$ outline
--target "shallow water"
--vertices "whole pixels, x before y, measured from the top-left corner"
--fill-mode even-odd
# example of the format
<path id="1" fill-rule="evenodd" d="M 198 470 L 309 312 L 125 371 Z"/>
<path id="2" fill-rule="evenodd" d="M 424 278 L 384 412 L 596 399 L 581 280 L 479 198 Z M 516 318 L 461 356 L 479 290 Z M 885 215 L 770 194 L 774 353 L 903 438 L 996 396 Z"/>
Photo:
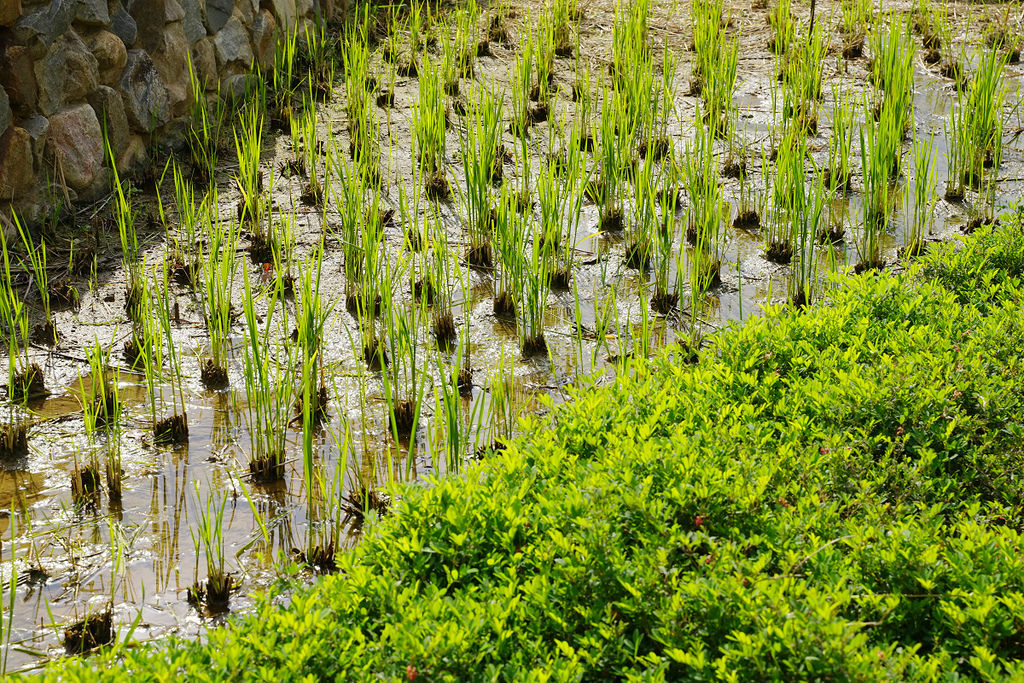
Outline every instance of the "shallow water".
<path id="1" fill-rule="evenodd" d="M 247 480 L 249 444 L 239 336 L 229 367 L 232 389 L 210 393 L 199 382 L 199 362 L 208 344 L 199 303 L 184 286 L 171 288 L 181 313 L 173 333 L 184 367 L 189 443 L 173 448 L 153 444 L 144 378 L 124 368 L 118 352 L 129 330 L 123 310 L 124 275 L 115 256 L 101 262 L 96 286 L 89 292 L 83 280 L 80 307 L 57 315 L 63 341 L 54 349 L 32 348 L 33 359 L 43 365 L 52 396 L 17 414 L 32 420 L 29 455 L 0 468 L 0 530 L 3 576 L 17 575 L 8 668 L 30 667 L 62 652 L 62 629 L 71 622 L 111 604 L 122 636 L 137 619 L 133 638 L 151 638 L 173 633 L 194 636 L 222 617 L 206 616 L 187 604 L 186 589 L 206 573 L 192 537 L 208 496 L 226 497 L 223 522 L 227 567 L 240 585 L 229 603 L 233 613 L 252 605 L 248 594 L 275 581 L 280 563 L 304 548 L 311 522 L 301 452 L 301 429 L 291 428 L 285 482 L 262 487 Z M 693 303 L 684 289 L 680 309 L 664 317 L 648 311 L 652 276 L 624 266 L 622 238 L 599 233 L 596 207 L 586 205 L 575 242 L 580 264 L 573 273 L 574 290 L 551 292 L 544 320 L 549 357 L 522 358 L 514 325 L 493 317 L 491 274 L 460 266 L 461 284 L 454 291 L 453 312 L 460 329 L 467 329 L 474 388 L 457 403 L 464 442 L 456 459 L 450 459 L 436 391 L 439 378 L 456 360 L 455 353 L 438 352 L 426 331 L 421 329 L 423 418 L 412 444 L 395 444 L 388 430 L 381 373 L 368 372 L 357 348 L 358 328 L 343 306 L 342 254 L 328 236 L 322 289 L 337 305 L 323 340 L 331 394 L 328 421 L 314 436 L 315 459 L 327 482 L 339 479 L 347 492 L 360 484 L 385 488 L 390 481 L 425 480 L 466 464 L 477 448 L 503 435 L 513 415 L 546 409 L 541 397 L 561 402 L 581 377 L 593 376 L 598 384 L 614 377 L 616 361 L 642 347 L 646 328 L 651 350 L 688 334 Z M 84 433 L 79 379 L 87 370 L 84 346 L 94 340 L 111 350 L 125 415 L 119 434 L 125 485 L 119 506 L 102 494 L 96 507 L 74 505 L 69 485 L 71 471 L 104 446 L 105 436 L 91 443 Z M 721 274 L 723 283 L 698 300 L 700 328 L 706 333 L 787 299 L 791 269 L 764 260 L 761 236 L 728 228 Z M 750 177 L 760 177 L 760 144 L 770 134 L 771 61 L 744 56 L 735 102 L 742 108 L 752 157 Z M 916 134 L 933 138 L 940 187 L 946 175 L 947 142 L 943 126 L 953 100 L 951 85 L 919 63 L 916 74 Z M 415 97 L 415 81 L 399 80 L 394 111 L 376 110 L 393 143 L 383 202 L 397 209 L 398 183 L 411 183 L 410 101 Z M 279 212 L 294 212 L 298 258 L 304 258 L 339 215 L 333 207 L 324 215 L 297 202 L 302 180 L 277 177 L 272 195 Z M 1021 196 L 1024 158 L 1019 142 L 1008 132 L 997 195 L 1000 204 Z M 963 205 L 937 201 L 932 239 L 947 237 L 969 218 L 971 199 Z M 818 274 L 851 266 L 858 259 L 853 232 L 844 244 L 819 253 Z M 339 136 L 339 149 L 347 149 L 343 109 L 338 100 L 321 109 L 321 136 Z M 506 48 L 496 48 L 494 57 L 480 58 L 478 78 L 505 79 L 512 55 Z M 695 98 L 680 96 L 673 140 L 677 154 L 685 148 Z M 291 155 L 289 137 L 266 138 L 263 166 L 270 173 Z M 826 64 L 826 81 L 865 88 L 864 60 L 857 60 L 845 75 Z M 897 210 L 885 240 L 885 257 L 892 262 L 903 243 L 905 211 Z M 830 98 L 826 95 L 819 134 L 809 141 L 816 164 L 826 159 Z M 463 233 L 456 203 L 441 208 L 451 245 L 460 248 Z M 495 388 L 503 366 L 514 379 L 511 406 L 499 415 Z M 218 182 L 223 216 L 232 216 L 237 199 L 230 178 L 231 162 Z M 161 262 L 166 249 L 159 234 L 150 236 L 146 259 L 150 267 Z M 401 249 L 401 227 L 388 227 L 385 246 L 397 263 Z M 572 59 L 560 59 L 555 72 L 561 85 L 571 84 Z M 860 215 L 860 196 L 836 201 L 834 209 Z M 583 22 L 596 45 L 600 40 L 600 15 Z M 457 133 L 451 131 L 448 142 L 452 173 L 457 172 Z M 738 182 L 724 179 L 725 194 L 736 212 Z M 170 387 L 164 387 L 158 405 L 162 415 L 170 414 Z M 358 543 L 359 530 L 348 524 L 341 546 Z M 1011 65 L 1006 80 L 1015 92 L 1021 69 Z M 395 287 L 404 305 L 410 301 L 407 278 Z M 546 138 L 544 123 L 534 135 L 535 144 Z M 244 260 L 255 281 L 262 270 Z M 346 448 L 337 447 L 347 430 L 351 438 Z M 903 183 L 909 193 L 917 179 L 908 176 Z"/>

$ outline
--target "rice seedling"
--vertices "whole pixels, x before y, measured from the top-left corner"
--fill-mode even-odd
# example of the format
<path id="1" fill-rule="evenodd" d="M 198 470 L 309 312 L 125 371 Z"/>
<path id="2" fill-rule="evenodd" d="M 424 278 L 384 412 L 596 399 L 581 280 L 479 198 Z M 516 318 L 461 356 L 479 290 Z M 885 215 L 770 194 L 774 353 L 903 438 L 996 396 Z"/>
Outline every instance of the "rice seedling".
<path id="1" fill-rule="evenodd" d="M 490 240 L 491 198 L 495 166 L 500 167 L 499 149 L 501 145 L 501 120 L 503 99 L 487 86 L 482 86 L 471 96 L 470 105 L 465 121 L 465 131 L 460 133 L 460 146 L 466 191 L 460 189 L 469 239 L 468 262 L 472 267 L 487 268 L 492 267 L 492 252 Z"/>
<path id="2" fill-rule="evenodd" d="M 84 429 L 93 455 L 89 471 L 98 472 L 98 465 L 95 453 L 97 446 L 95 441 L 98 430 L 103 428 L 107 433 L 105 470 L 109 500 L 114 505 L 119 504 L 122 496 L 122 475 L 120 441 L 122 406 L 117 382 L 111 369 L 109 354 L 94 338 L 94 344 L 86 349 L 89 366 L 88 382 L 85 375 L 79 378 L 79 399 L 82 405 Z M 86 498 L 86 493 L 93 494 L 99 491 L 85 491 L 84 479 L 79 476 L 80 498 Z"/>
<path id="3" fill-rule="evenodd" d="M 675 113 L 676 85 L 676 79 L 678 64 L 678 56 L 670 50 L 666 39 L 663 49 L 661 69 L 662 77 L 655 104 L 656 108 L 653 112 L 655 123 L 652 129 L 653 138 L 647 141 L 643 153 L 654 156 L 657 162 L 672 154 L 672 142 L 668 132 L 671 119 Z"/>
<path id="4" fill-rule="evenodd" d="M 526 38 L 520 47 L 518 58 L 513 61 L 510 80 L 512 113 L 510 131 L 520 139 L 520 146 L 525 148 L 527 144 L 526 138 L 532 121 L 530 100 L 531 102 L 532 77 L 534 54 L 534 42 L 533 38 Z"/>
<path id="5" fill-rule="evenodd" d="M 857 101 L 851 91 L 833 88 L 833 98 L 832 133 L 829 139 L 828 156 L 828 165 L 824 171 L 826 187 L 842 195 L 850 191 L 851 167 L 850 163 L 857 112 Z"/>
<path id="6" fill-rule="evenodd" d="M 137 305 L 143 294 L 143 265 L 140 246 L 135 226 L 135 212 L 117 171 L 115 156 L 108 140 L 105 140 L 106 151 L 111 167 L 113 190 L 113 214 L 118 230 L 122 252 L 122 264 L 126 277 L 125 308 L 131 318 L 137 318 Z"/>
<path id="7" fill-rule="evenodd" d="M 986 168 L 999 168 L 995 161 L 1002 154 L 1003 107 L 1006 97 L 1004 78 L 1006 55 L 993 48 L 979 51 L 976 59 L 977 68 L 973 77 L 962 87 L 958 88 L 954 111 L 951 115 L 950 164 L 951 181 L 955 181 L 953 174 L 957 172 L 963 185 L 980 189 L 983 185 Z"/>
<path id="8" fill-rule="evenodd" d="M 776 263 L 785 264 L 790 262 L 794 253 L 795 246 L 788 213 L 799 202 L 804 191 L 804 181 L 803 167 L 807 152 L 807 142 L 802 130 L 794 126 L 787 129 L 777 150 L 775 166 L 776 172 L 772 181 L 772 206 L 763 235 L 763 244 L 765 258 Z"/>
<path id="9" fill-rule="evenodd" d="M 656 180 L 654 176 L 655 163 L 653 155 L 645 155 L 634 178 L 636 192 L 633 215 L 633 220 L 628 222 L 626 232 L 625 263 L 628 267 L 643 271 L 649 267 L 652 253 L 655 230 L 657 203 Z M 713 178 L 713 174 L 706 174 Z M 716 185 L 718 181 L 712 180 Z"/>
<path id="10" fill-rule="evenodd" d="M 674 250 L 674 243 L 677 232 L 676 227 L 676 218 L 678 207 L 679 195 L 676 191 L 658 194 L 656 199 L 641 199 L 650 195 L 642 194 L 641 184 L 638 184 L 637 191 L 638 202 L 643 201 L 652 204 L 645 210 L 649 213 L 659 209 L 661 219 L 654 233 L 653 247 L 654 265 L 654 292 L 650 300 L 652 310 L 660 314 L 667 314 L 678 305 L 681 286 L 680 279 L 682 271 L 682 251 Z M 675 282 L 670 282 L 673 264 L 676 272 Z M 670 167 L 674 175 L 676 167 L 674 161 Z"/>
<path id="11" fill-rule="evenodd" d="M 599 178 L 590 187 L 590 194 L 598 205 L 600 226 L 603 231 L 620 231 L 624 226 L 623 211 L 621 207 L 622 193 L 622 172 L 625 167 L 633 131 L 628 127 L 618 109 L 619 101 L 611 89 L 606 88 L 602 85 L 600 132 L 597 159 Z"/>
<path id="12" fill-rule="evenodd" d="M 769 49 L 777 55 L 782 55 L 786 53 L 793 41 L 796 28 L 796 21 L 792 11 L 792 0 L 776 0 L 770 11 L 768 19 L 771 32 L 768 44 Z"/>
<path id="13" fill-rule="evenodd" d="M 412 119 L 420 170 L 424 179 L 427 196 L 433 199 L 446 200 L 450 191 L 444 165 L 446 153 L 446 131 L 447 125 L 446 108 L 442 86 L 441 73 L 428 58 L 422 68 L 420 78 L 418 102 L 413 103 Z"/>
<path id="14" fill-rule="evenodd" d="M 548 348 L 544 333 L 544 321 L 550 284 L 549 262 L 546 257 L 541 226 L 530 217 L 529 219 L 527 251 L 524 255 L 521 280 L 522 288 L 522 297 L 517 306 L 519 339 L 521 350 L 525 356 L 535 356 L 547 353 Z"/>
<path id="15" fill-rule="evenodd" d="M 329 40 L 323 18 L 318 16 L 318 20 L 304 23 L 304 38 L 299 45 L 300 50 L 297 58 L 300 64 L 305 67 L 307 83 L 320 101 L 327 101 L 332 94 L 334 81 L 335 46 L 333 42 Z"/>
<path id="16" fill-rule="evenodd" d="M 474 74 L 474 64 L 479 48 L 478 31 L 477 26 L 479 19 L 479 9 L 476 0 L 468 0 L 457 14 L 456 19 L 455 47 L 456 63 L 459 75 L 464 78 L 472 78 Z"/>
<path id="17" fill-rule="evenodd" d="M 155 319 L 157 336 L 162 333 L 165 349 L 163 356 L 167 361 L 168 371 L 165 378 L 169 386 L 171 415 L 153 422 L 154 440 L 157 444 L 179 446 L 188 442 L 188 427 L 180 359 L 173 335 L 172 320 L 172 309 L 178 305 L 171 302 L 174 298 L 170 291 L 169 280 L 169 272 L 165 266 L 154 301 L 149 306 L 149 313 Z M 153 347 L 160 346 L 161 342 L 154 336 Z M 163 391 L 161 387 L 160 392 L 162 399 Z"/>
<path id="18" fill-rule="evenodd" d="M 301 116 L 302 156 L 303 167 L 306 171 L 307 182 L 303 187 L 300 199 L 303 203 L 313 207 L 323 208 L 326 200 L 326 193 L 324 187 L 326 179 L 322 179 L 319 170 L 319 163 L 323 144 L 319 137 L 316 109 L 310 94 Z"/>
<path id="19" fill-rule="evenodd" d="M 201 379 L 205 387 L 213 390 L 222 389 L 228 385 L 227 354 L 231 332 L 233 309 L 231 298 L 237 267 L 235 255 L 239 236 L 235 222 L 231 221 L 222 226 L 213 212 L 209 211 L 205 215 L 203 221 L 204 240 L 207 245 L 203 270 L 202 308 L 210 345 L 210 357 L 201 364 Z M 216 194 L 214 190 L 212 206 L 216 206 Z"/>
<path id="20" fill-rule="evenodd" d="M 804 308 L 812 302 L 814 296 L 817 255 L 814 247 L 820 232 L 821 219 L 825 202 L 824 177 L 814 166 L 810 178 L 806 178 L 803 162 L 798 165 L 794 163 L 793 174 L 807 190 L 794 194 L 794 202 L 789 208 L 788 214 L 792 225 L 790 232 L 793 236 L 794 252 L 789 295 L 790 303 L 799 308 Z"/>
<path id="21" fill-rule="evenodd" d="M 243 314 L 244 320 L 242 354 L 246 391 L 246 404 L 244 408 L 252 450 L 249 461 L 250 474 L 256 483 L 271 483 L 283 479 L 287 430 L 291 414 L 293 391 L 292 383 L 294 360 L 291 349 L 284 341 L 288 333 L 285 309 L 281 302 L 280 287 L 274 287 L 265 292 L 266 310 L 261 324 L 256 312 L 256 301 L 247 270 L 243 268 Z"/>
<path id="22" fill-rule="evenodd" d="M 792 121 L 808 134 L 816 134 L 820 104 L 823 65 L 829 48 L 829 42 L 826 36 L 827 28 L 820 23 L 815 27 L 809 28 L 807 40 L 794 43 L 782 59 L 783 103 L 783 122 Z"/>
<path id="23" fill-rule="evenodd" d="M 447 473 L 456 474 L 461 470 L 461 465 L 468 450 L 468 436 L 461 422 L 461 402 L 459 396 L 459 370 L 462 364 L 463 345 L 459 344 L 455 358 L 450 368 L 446 368 L 439 353 L 435 354 L 435 365 L 439 378 L 435 385 L 435 402 L 434 415 L 440 417 L 444 447 L 444 468 Z"/>
<path id="24" fill-rule="evenodd" d="M 168 250 L 167 258 L 174 280 L 192 289 L 197 285 L 200 265 L 202 257 L 197 228 L 201 214 L 207 209 L 206 198 L 197 207 L 193 184 L 186 178 L 177 164 L 172 164 L 172 172 L 175 194 L 175 205 L 177 209 L 177 229 L 172 229 L 172 223 L 167 216 L 159 189 L 157 189 L 158 208 L 165 228 Z M 210 190 L 215 193 L 215 187 Z"/>
<path id="25" fill-rule="evenodd" d="M 31 338 L 35 341 L 50 346 L 56 345 L 59 340 L 52 313 L 50 301 L 50 292 L 49 270 L 47 266 L 47 253 L 46 240 L 41 236 L 37 245 L 31 237 L 27 229 L 23 226 L 16 213 L 12 213 L 12 220 L 21 240 L 24 253 L 22 264 L 31 275 L 39 298 L 43 320 L 33 326 Z M 28 264 L 24 265 L 27 258 Z"/>
<path id="26" fill-rule="evenodd" d="M 299 414 L 303 416 L 304 421 L 308 419 L 318 423 L 326 417 L 328 394 L 325 379 L 323 356 L 324 351 L 323 336 L 335 303 L 326 300 L 320 288 L 323 258 L 323 248 L 320 242 L 307 260 L 299 275 L 299 298 L 296 322 L 297 342 L 302 354 L 302 402 L 297 405 Z"/>
<path id="27" fill-rule="evenodd" d="M 515 197 L 506 185 L 501 191 L 501 195 L 496 207 L 493 225 L 494 235 L 493 242 L 496 246 L 499 266 L 495 268 L 492 282 L 494 299 L 493 312 L 498 318 L 511 319 L 516 318 L 518 293 L 522 291 L 525 235 L 525 218 L 523 213 L 518 210 Z"/>
<path id="28" fill-rule="evenodd" d="M 713 132 L 711 128 L 704 126 L 699 116 L 695 119 L 693 141 L 686 151 L 683 167 L 683 171 L 689 202 L 686 221 L 688 241 L 695 247 L 690 255 L 691 273 L 691 288 L 695 293 L 700 294 L 721 282 L 720 272 L 724 248 L 722 225 L 727 214 L 721 189 L 716 174 L 705 171 L 713 166 Z"/>
<path id="29" fill-rule="evenodd" d="M 194 482 L 196 499 L 193 509 L 197 510 L 199 517 L 189 528 L 196 554 L 195 582 L 188 590 L 188 602 L 197 608 L 204 607 L 211 615 L 227 611 L 234 580 L 226 570 L 225 555 L 225 543 L 223 531 L 223 516 L 227 500 L 227 493 L 216 496 L 211 490 L 205 497 L 201 494 L 198 482 Z M 199 559 L 202 555 L 206 570 L 206 581 L 199 579 Z"/>
<path id="30" fill-rule="evenodd" d="M 346 32 L 345 53 L 346 112 L 349 130 L 350 154 L 359 164 L 370 178 L 376 180 L 379 174 L 378 163 L 380 155 L 378 139 L 378 125 L 372 93 L 375 85 L 369 73 L 370 54 L 364 30 L 357 27 L 352 27 Z"/>
<path id="31" fill-rule="evenodd" d="M 226 114 L 226 100 L 220 97 L 219 84 L 212 97 L 207 98 L 205 83 L 200 79 L 190 56 L 188 62 L 190 94 L 190 114 L 186 139 L 192 164 L 193 174 L 195 181 L 205 185 L 213 179 L 219 155 L 221 133 Z"/>
<path id="32" fill-rule="evenodd" d="M 266 220 L 266 200 L 263 194 L 263 172 L 260 166 L 262 148 L 263 116 L 255 106 L 250 105 L 243 108 L 239 115 L 239 121 L 234 130 L 234 138 L 238 164 L 238 171 L 235 176 L 235 181 L 241 197 L 238 206 L 238 222 L 250 230 L 250 257 L 253 263 L 260 264 L 272 261 L 273 239 Z"/>
<path id="33" fill-rule="evenodd" d="M 859 260 L 858 267 L 862 269 L 881 267 L 884 263 L 881 256 L 881 236 L 886 232 L 891 209 L 893 188 L 891 182 L 894 164 L 893 155 L 901 155 L 901 149 L 892 130 L 892 117 L 885 116 L 877 122 L 867 113 L 860 134 L 861 163 L 863 178 L 863 204 L 864 220 L 857 248 Z M 883 107 L 883 114 L 890 110 Z"/>
<path id="34" fill-rule="evenodd" d="M 872 20 L 873 8 L 873 0 L 842 0 L 840 11 L 841 15 L 842 55 L 845 59 L 853 59 L 861 57 L 868 29 Z"/>
<path id="35" fill-rule="evenodd" d="M 282 32 L 274 43 L 274 62 L 271 78 L 268 107 L 272 125 L 282 131 L 286 122 L 290 122 L 293 117 L 292 104 L 298 87 L 296 69 L 298 65 L 299 37 L 298 23 L 295 26 Z M 307 87 L 313 87 L 310 82 Z"/>
<path id="36" fill-rule="evenodd" d="M 536 70 L 536 82 L 531 89 L 530 99 L 537 103 L 530 113 L 530 120 L 534 123 L 544 122 L 549 118 L 555 92 L 554 80 L 555 36 L 555 27 L 550 12 L 544 12 L 537 22 L 537 31 L 534 35 L 534 62 Z"/>
<path id="37" fill-rule="evenodd" d="M 707 3 L 694 3 L 694 44 L 697 55 L 694 66 L 694 81 L 691 85 L 691 91 L 699 91 L 705 120 L 716 136 L 726 137 L 732 110 L 738 60 L 738 38 L 728 39 L 722 26 L 722 4 L 720 0 Z"/>
<path id="38" fill-rule="evenodd" d="M 0 230 L 0 248 L 3 258 L 3 277 L 0 281 L 0 319 L 7 337 L 8 347 L 8 373 L 7 396 L 12 403 L 24 403 L 31 399 L 39 398 L 48 394 L 40 365 L 31 361 L 28 350 L 30 345 L 29 317 L 26 305 L 15 290 L 11 270 L 11 262 L 5 231 Z M 9 439 L 19 444 L 22 437 L 9 433 Z"/>
<path id="39" fill-rule="evenodd" d="M 907 200 L 908 205 L 906 213 L 908 220 L 906 224 L 903 253 L 911 257 L 919 255 L 923 249 L 925 232 L 931 233 L 934 207 L 937 198 L 933 189 L 935 182 L 934 147 L 933 139 L 922 140 L 915 135 L 913 146 L 914 176 L 913 193 L 908 193 Z"/>

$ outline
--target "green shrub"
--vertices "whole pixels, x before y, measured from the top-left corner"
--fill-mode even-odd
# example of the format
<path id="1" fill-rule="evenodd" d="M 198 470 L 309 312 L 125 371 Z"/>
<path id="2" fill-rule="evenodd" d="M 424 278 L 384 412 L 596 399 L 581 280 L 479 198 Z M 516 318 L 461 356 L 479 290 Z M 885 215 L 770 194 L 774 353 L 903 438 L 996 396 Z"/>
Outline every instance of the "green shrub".
<path id="1" fill-rule="evenodd" d="M 1024 675 L 1024 557 L 1021 553 L 1022 456 L 1024 319 L 1020 299 L 1024 252 L 1020 225 L 1012 223 L 936 249 L 908 273 L 852 276 L 822 305 L 803 313 L 780 308 L 720 332 L 692 366 L 670 353 L 623 376 L 610 388 L 580 390 L 574 400 L 524 424 L 522 439 L 461 476 L 406 488 L 389 518 L 369 525 L 364 542 L 340 559 L 340 573 L 294 595 L 286 608 L 265 597 L 255 613 L 209 634 L 207 643 L 172 642 L 56 664 L 41 676 L 46 679 L 331 680 L 601 680 L 908 680 L 1016 678 Z"/>

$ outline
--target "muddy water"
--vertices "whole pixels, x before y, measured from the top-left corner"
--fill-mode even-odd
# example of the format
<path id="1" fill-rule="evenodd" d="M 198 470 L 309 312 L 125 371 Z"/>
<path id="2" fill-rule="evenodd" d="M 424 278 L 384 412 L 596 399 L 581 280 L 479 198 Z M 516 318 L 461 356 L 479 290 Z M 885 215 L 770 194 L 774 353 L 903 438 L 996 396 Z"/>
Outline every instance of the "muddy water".
<path id="1" fill-rule="evenodd" d="M 125 368 L 118 354 L 129 329 L 123 306 L 124 276 L 112 251 L 100 263 L 95 284 L 77 281 L 83 297 L 78 309 L 57 314 L 62 341 L 55 349 L 33 348 L 33 358 L 44 367 L 51 397 L 3 419 L 31 419 L 29 455 L 0 468 L 0 530 L 3 577 L 17 576 L 17 588 L 3 602 L 14 606 L 8 668 L 31 667 L 59 654 L 65 625 L 111 606 L 122 637 L 134 625 L 133 638 L 154 638 L 172 633 L 195 636 L 224 616 L 210 616 L 187 604 L 186 590 L 206 573 L 192 536 L 210 496 L 226 500 L 222 519 L 227 567 L 239 585 L 229 604 L 233 613 L 251 605 L 250 593 L 274 582 L 294 551 L 304 549 L 310 525 L 298 427 L 291 429 L 285 482 L 277 486 L 261 487 L 248 480 L 249 440 L 239 337 L 229 367 L 231 389 L 210 393 L 199 383 L 199 362 L 208 345 L 199 301 L 184 287 L 171 287 L 180 312 L 173 331 L 185 374 L 185 407 L 190 431 L 187 444 L 173 448 L 153 444 L 149 400 L 143 378 Z M 491 443 L 517 413 L 544 410 L 543 396 L 561 402 L 581 377 L 592 376 L 598 384 L 614 377 L 616 362 L 638 348 L 646 328 L 652 349 L 688 334 L 693 304 L 684 293 L 681 310 L 662 317 L 649 313 L 650 275 L 624 266 L 622 239 L 598 233 L 596 207 L 585 205 L 575 245 L 579 252 L 571 290 L 551 292 L 545 319 L 549 357 L 522 358 L 514 325 L 492 316 L 492 275 L 460 266 L 461 282 L 454 290 L 453 312 L 460 329 L 467 329 L 473 390 L 457 404 L 464 441 L 454 461 L 448 454 L 443 415 L 435 392 L 440 376 L 456 359 L 453 352 L 439 352 L 425 329 L 420 331 L 421 377 L 426 387 L 420 428 L 410 444 L 395 444 L 386 425 L 382 376 L 367 370 L 358 346 L 358 325 L 339 302 L 323 338 L 331 395 L 328 420 L 314 435 L 315 460 L 328 481 L 341 481 L 345 490 L 443 475 L 469 461 L 479 445 Z M 705 333 L 786 300 L 791 271 L 764 260 L 760 235 L 728 229 L 721 284 L 699 300 L 699 325 Z M 124 409 L 124 421 L 111 436 L 85 437 L 78 378 L 87 372 L 85 346 L 95 340 L 110 350 Z M 744 48 L 735 100 L 745 121 L 752 178 L 760 178 L 760 146 L 771 133 L 771 59 Z M 395 93 L 396 109 L 376 111 L 392 148 L 383 203 L 397 209 L 398 183 L 411 183 L 411 103 L 416 97 L 416 81 L 400 80 Z M 919 63 L 916 75 L 916 135 L 933 137 L 939 187 L 946 179 L 946 122 L 953 97 L 952 84 Z M 113 505 L 104 493 L 95 507 L 74 504 L 69 474 L 95 452 L 106 453 L 113 439 L 120 448 L 124 486 L 122 502 Z M 278 213 L 294 213 L 297 255 L 302 259 L 339 218 L 332 205 L 324 215 L 297 202 L 303 180 L 277 177 L 272 192 Z M 1024 188 L 1024 155 L 1017 139 L 1008 133 L 997 194 L 999 204 L 1016 199 Z M 961 205 L 937 202 L 932 239 L 947 237 L 970 217 L 971 199 Z M 328 236 L 322 289 L 330 300 L 341 302 L 343 287 L 341 252 Z M 584 53 L 603 58 L 609 16 L 594 9 L 584 21 Z M 848 267 L 857 261 L 854 233 L 848 230 L 846 242 L 821 253 L 819 274 Z M 335 100 L 320 111 L 321 137 L 339 137 L 338 149 L 348 149 L 342 103 Z M 866 89 L 865 60 L 854 61 L 841 73 L 831 59 L 825 68 L 827 94 L 832 82 Z M 481 58 L 477 76 L 506 83 L 513 52 L 495 46 L 495 57 Z M 678 153 L 685 149 L 695 99 L 680 95 L 673 142 Z M 262 165 L 269 173 L 291 156 L 290 141 L 267 137 Z M 826 157 L 831 103 L 826 95 L 819 134 L 810 140 L 812 155 L 820 167 Z M 440 208 L 450 243 L 460 251 L 464 233 L 456 204 Z M 230 177 L 233 165 L 227 162 L 218 184 L 224 219 L 234 214 L 235 196 Z M 884 245 L 891 262 L 902 243 L 906 216 L 896 210 Z M 146 261 L 151 268 L 162 262 L 166 249 L 160 234 L 148 234 Z M 401 251 L 401 226 L 388 228 L 385 250 L 395 260 Z M 560 59 L 555 72 L 564 89 L 572 83 L 572 59 Z M 856 192 L 831 208 L 859 216 L 860 198 Z M 496 392 L 502 367 L 512 379 L 509 401 Z M 163 387 L 156 407 L 161 416 L 171 413 L 170 387 Z M 740 187 L 735 181 L 722 180 L 734 214 Z M 447 140 L 453 176 L 458 178 L 456 132 Z M 358 543 L 359 529 L 350 523 L 340 544 Z M 409 305 L 408 278 L 395 287 L 402 305 Z M 1015 94 L 1021 69 L 1011 65 L 1006 80 Z M 902 191 L 912 194 L 916 179 L 907 174 Z M 538 156 L 546 124 L 533 136 Z M 262 270 L 244 260 L 255 282 Z M 515 168 L 506 164 L 506 177 L 515 179 Z M 680 82 L 690 68 L 683 59 Z M 750 45 L 764 45 L 756 34 Z M 165 183 L 163 197 L 174 196 Z M 104 236 L 113 245 L 117 233 Z"/>

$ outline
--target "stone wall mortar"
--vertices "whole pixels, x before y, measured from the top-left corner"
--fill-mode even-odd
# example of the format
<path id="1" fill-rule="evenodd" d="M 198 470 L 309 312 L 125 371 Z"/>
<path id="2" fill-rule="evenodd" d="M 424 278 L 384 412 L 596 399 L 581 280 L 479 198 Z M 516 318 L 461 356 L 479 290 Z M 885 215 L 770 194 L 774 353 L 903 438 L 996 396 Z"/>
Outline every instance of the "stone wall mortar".
<path id="1" fill-rule="evenodd" d="M 312 21 L 319 15 L 331 20 L 338 0 L 67 0 L 0 0 L 0 214 L 18 213 L 25 222 L 36 223 L 50 210 L 54 197 L 71 197 L 73 201 L 88 202 L 109 192 L 110 171 L 105 152 L 98 157 L 104 127 L 115 149 L 119 173 L 128 174 L 145 162 L 149 146 L 179 138 L 189 109 L 190 90 L 189 59 L 210 96 L 218 92 L 228 98 L 233 77 L 248 71 L 254 61 L 265 68 L 273 63 L 274 40 L 266 37 Z"/>

